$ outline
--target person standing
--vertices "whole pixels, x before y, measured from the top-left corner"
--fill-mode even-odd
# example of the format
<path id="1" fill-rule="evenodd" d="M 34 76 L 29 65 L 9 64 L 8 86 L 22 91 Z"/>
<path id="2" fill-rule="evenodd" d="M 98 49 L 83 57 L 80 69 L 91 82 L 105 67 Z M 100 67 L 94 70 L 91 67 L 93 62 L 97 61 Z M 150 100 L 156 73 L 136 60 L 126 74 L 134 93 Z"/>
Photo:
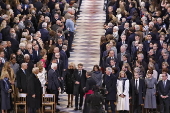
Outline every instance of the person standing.
<path id="1" fill-rule="evenodd" d="M 57 104 L 59 104 L 58 101 L 58 90 L 60 90 L 60 86 L 58 78 L 58 73 L 56 72 L 57 68 L 57 64 L 56 63 L 52 63 L 51 68 L 48 72 L 48 78 L 47 76 L 48 80 L 48 89 L 49 89 L 51 94 L 55 94 L 55 99 L 57 100 L 55 100 Z"/>
<path id="2" fill-rule="evenodd" d="M 156 91 L 157 79 L 152 76 L 153 74 L 153 70 L 149 70 L 147 73 L 147 78 L 145 79 L 146 89 L 146 93 L 144 103 L 144 108 L 146 108 L 150 111 L 148 112 L 151 112 L 151 110 L 156 109 Z"/>
<path id="3" fill-rule="evenodd" d="M 23 63 L 22 62 L 21 67 L 17 72 L 17 86 L 20 93 L 27 93 L 27 87 L 29 75 L 29 72 L 27 70 L 27 63 Z"/>
<path id="4" fill-rule="evenodd" d="M 99 87 L 101 87 L 102 83 L 102 72 L 100 70 L 98 65 L 94 65 L 92 72 L 92 78 L 96 81 L 96 85 Z"/>
<path id="5" fill-rule="evenodd" d="M 28 80 L 27 89 L 27 99 L 28 113 L 36 113 L 36 110 L 40 108 L 41 108 L 42 104 L 42 91 L 41 84 L 37 76 L 38 72 L 39 74 L 39 69 L 40 68 L 37 67 L 33 68 L 32 73 L 29 78 Z"/>
<path id="6" fill-rule="evenodd" d="M 79 63 L 81 64 L 78 64 L 78 69 L 74 71 L 73 77 L 74 76 L 73 80 L 74 84 L 74 89 L 73 93 L 75 96 L 75 110 L 74 108 L 75 111 L 78 110 L 78 99 L 80 96 L 79 110 L 82 110 L 83 100 L 84 93 L 83 88 L 85 87 L 86 83 L 86 70 L 83 69 L 83 64 Z"/>
<path id="7" fill-rule="evenodd" d="M 125 72 L 124 71 L 120 71 L 118 80 L 117 81 L 117 97 L 118 95 L 117 104 L 117 111 L 119 111 L 119 113 L 128 113 L 129 109 L 129 80 L 128 80 Z"/>
<path id="8" fill-rule="evenodd" d="M 158 91 L 160 99 L 160 113 L 169 113 L 170 112 L 169 110 L 169 106 L 170 102 L 169 104 L 170 89 L 170 81 L 166 78 L 168 78 L 167 74 L 162 74 L 162 80 L 158 82 Z"/>
<path id="9" fill-rule="evenodd" d="M 86 75 L 87 80 L 86 81 L 86 85 L 83 89 L 85 93 L 85 101 L 84 106 L 83 113 L 89 113 L 90 109 L 90 105 L 89 107 L 87 101 L 90 95 L 94 93 L 92 90 L 93 86 L 96 86 L 96 82 L 92 77 L 92 72 L 87 72 Z"/>
<path id="10" fill-rule="evenodd" d="M 145 96 L 145 84 L 144 80 L 139 78 L 140 77 L 139 73 L 136 73 L 135 71 L 134 75 L 134 79 L 131 79 L 130 84 L 130 90 L 129 95 L 130 93 L 130 99 L 132 99 L 133 111 L 133 113 L 140 113 L 142 109 L 141 108 L 141 104 L 143 104 L 143 100 Z"/>
<path id="11" fill-rule="evenodd" d="M 74 97 L 73 93 L 74 83 L 72 80 L 73 80 L 73 74 L 76 68 L 75 64 L 74 63 L 70 63 L 66 72 L 65 81 L 65 86 L 66 92 L 68 95 L 68 103 L 67 107 L 68 109 L 71 103 L 71 107 L 73 107 L 73 95 Z M 70 102 L 70 98 L 71 96 L 71 100 Z"/>
<path id="12" fill-rule="evenodd" d="M 106 93 L 105 108 L 105 110 L 109 113 L 108 110 L 108 106 L 110 102 L 112 113 L 115 113 L 115 106 L 114 102 L 116 101 L 116 96 L 117 90 L 116 86 L 117 82 L 117 78 L 111 74 L 112 72 L 112 68 L 111 67 L 107 67 L 106 70 L 106 74 L 104 76 L 103 83 L 103 87 L 106 87 L 106 91 L 107 89 Z"/>
<path id="13" fill-rule="evenodd" d="M 12 90 L 11 83 L 9 81 L 9 74 L 7 72 L 3 72 L 1 75 L 1 79 L 0 83 L 1 89 L 1 107 L 2 113 L 7 113 L 7 109 L 8 110 L 12 108 L 11 105 L 11 100 L 12 102 L 11 98 L 11 94 Z"/>
<path id="14" fill-rule="evenodd" d="M 104 100 L 103 96 L 99 94 L 99 88 L 97 86 L 93 86 L 93 88 L 94 94 L 90 95 L 87 101 L 87 103 L 91 104 L 90 105 L 90 109 L 89 113 L 102 113 L 102 105 L 104 105 Z"/>

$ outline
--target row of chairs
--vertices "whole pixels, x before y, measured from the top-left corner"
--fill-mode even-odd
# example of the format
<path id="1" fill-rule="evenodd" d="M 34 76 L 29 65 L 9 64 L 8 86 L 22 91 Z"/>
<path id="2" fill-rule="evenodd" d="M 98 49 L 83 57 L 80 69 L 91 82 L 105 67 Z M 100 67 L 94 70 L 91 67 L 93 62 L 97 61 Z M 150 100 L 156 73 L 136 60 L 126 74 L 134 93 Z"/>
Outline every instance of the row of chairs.
<path id="1" fill-rule="evenodd" d="M 43 108 L 39 109 L 39 113 L 49 112 L 54 113 L 55 113 L 56 104 L 55 99 L 55 95 L 53 94 L 43 94 L 42 97 L 42 107 Z M 18 113 L 18 107 L 21 106 L 25 106 L 24 112 L 27 113 L 27 111 L 26 98 L 27 94 L 23 93 L 18 93 L 18 94 L 15 104 L 14 102 L 15 108 L 15 113 Z M 50 109 L 45 109 L 46 106 L 50 106 L 52 108 Z"/>

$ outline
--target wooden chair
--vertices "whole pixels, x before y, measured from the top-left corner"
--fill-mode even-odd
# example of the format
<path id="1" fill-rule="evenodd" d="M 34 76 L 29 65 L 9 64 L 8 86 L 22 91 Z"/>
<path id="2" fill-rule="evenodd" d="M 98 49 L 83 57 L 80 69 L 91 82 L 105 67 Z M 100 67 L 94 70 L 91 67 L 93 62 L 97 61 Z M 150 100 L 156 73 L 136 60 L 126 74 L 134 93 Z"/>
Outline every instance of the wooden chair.
<path id="1" fill-rule="evenodd" d="M 18 106 L 21 105 L 25 106 L 25 113 L 27 113 L 26 104 L 26 98 L 27 94 L 23 93 L 18 93 L 18 95 L 15 105 L 15 109 L 16 113 L 18 113 Z"/>
<path id="2" fill-rule="evenodd" d="M 55 94 L 43 94 L 42 97 L 42 113 L 46 112 L 44 111 L 49 111 L 47 112 L 52 111 L 50 112 L 55 113 L 55 109 L 56 105 L 55 100 Z M 47 106 L 51 106 L 51 110 L 45 110 L 44 107 Z"/>

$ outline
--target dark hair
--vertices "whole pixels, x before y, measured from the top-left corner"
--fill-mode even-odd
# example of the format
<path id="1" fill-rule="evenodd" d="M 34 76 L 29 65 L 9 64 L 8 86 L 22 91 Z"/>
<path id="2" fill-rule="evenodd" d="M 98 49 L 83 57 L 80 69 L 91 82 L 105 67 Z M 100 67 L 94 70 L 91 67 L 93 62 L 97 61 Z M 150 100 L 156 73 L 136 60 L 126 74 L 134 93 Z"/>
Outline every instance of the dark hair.
<path id="1" fill-rule="evenodd" d="M 83 64 L 79 63 L 78 66 L 83 66 Z"/>
<path id="2" fill-rule="evenodd" d="M 135 3 L 134 2 L 130 2 L 131 6 L 134 7 L 135 7 Z"/>
<path id="3" fill-rule="evenodd" d="M 115 67 L 113 67 L 112 70 L 114 70 L 115 73 L 119 72 L 117 71 L 119 70 Z"/>
<path id="4" fill-rule="evenodd" d="M 87 74 L 86 72 L 87 76 L 92 76 L 92 72 L 87 72 Z"/>
<path id="5" fill-rule="evenodd" d="M 93 72 L 94 70 L 95 66 L 98 70 L 100 70 L 98 65 L 94 65 L 93 68 Z"/>

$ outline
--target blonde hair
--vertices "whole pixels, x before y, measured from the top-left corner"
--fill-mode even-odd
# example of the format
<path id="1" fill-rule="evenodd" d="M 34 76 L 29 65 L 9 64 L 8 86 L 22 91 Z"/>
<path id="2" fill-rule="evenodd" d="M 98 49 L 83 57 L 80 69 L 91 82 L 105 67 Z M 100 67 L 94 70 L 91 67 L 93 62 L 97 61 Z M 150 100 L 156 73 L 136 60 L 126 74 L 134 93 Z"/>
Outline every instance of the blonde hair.
<path id="1" fill-rule="evenodd" d="M 76 65 L 72 62 L 71 62 L 68 67 L 69 70 L 72 65 L 74 70 L 75 68 L 76 70 Z"/>
<path id="2" fill-rule="evenodd" d="M 117 78 L 121 78 L 121 74 L 123 73 L 125 78 L 127 78 L 127 76 L 125 72 L 124 71 L 120 71 L 119 73 L 119 77 Z"/>
<path id="3" fill-rule="evenodd" d="M 8 73 L 9 72 L 5 71 L 1 73 L 1 79 L 4 79 L 5 77 L 10 78 Z"/>

